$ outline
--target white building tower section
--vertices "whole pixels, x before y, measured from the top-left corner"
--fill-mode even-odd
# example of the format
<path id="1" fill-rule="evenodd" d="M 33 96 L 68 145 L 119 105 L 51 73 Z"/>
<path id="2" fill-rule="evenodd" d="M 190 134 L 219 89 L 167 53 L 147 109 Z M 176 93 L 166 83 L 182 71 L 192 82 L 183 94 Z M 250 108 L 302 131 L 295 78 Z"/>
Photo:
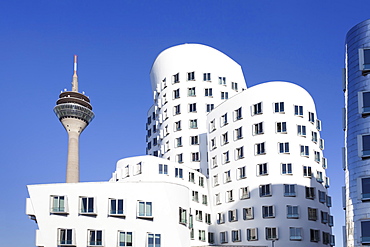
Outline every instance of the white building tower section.
<path id="1" fill-rule="evenodd" d="M 147 129 L 147 154 L 156 156 L 180 163 L 185 163 L 204 174 L 207 172 L 206 119 L 207 114 L 218 105 L 239 92 L 246 89 L 246 85 L 241 67 L 228 56 L 213 48 L 198 44 L 185 44 L 172 47 L 160 53 L 154 62 L 150 74 L 151 84 L 153 92 L 154 104 L 148 112 Z"/>
<path id="2" fill-rule="evenodd" d="M 72 91 L 66 91 L 61 93 L 57 102 L 57 104 L 54 108 L 54 111 L 68 133 L 68 152 L 66 176 L 66 183 L 75 183 L 79 182 L 79 137 L 82 132 L 94 117 L 94 114 L 88 97 L 78 92 L 77 60 L 77 54 L 74 57 L 74 73 L 72 79 Z"/>

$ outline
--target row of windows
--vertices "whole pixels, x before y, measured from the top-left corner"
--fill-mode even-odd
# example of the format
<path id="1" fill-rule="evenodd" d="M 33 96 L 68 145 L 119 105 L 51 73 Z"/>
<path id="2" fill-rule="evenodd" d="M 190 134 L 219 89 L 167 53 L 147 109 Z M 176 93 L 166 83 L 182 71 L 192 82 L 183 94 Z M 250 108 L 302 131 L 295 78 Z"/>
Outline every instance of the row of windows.
<path id="1" fill-rule="evenodd" d="M 316 123 L 316 126 L 317 130 L 321 131 L 321 121 L 317 119 L 315 121 L 315 114 L 311 112 L 308 112 L 308 118 L 309 122 L 313 124 Z M 256 104 L 251 107 L 251 115 L 259 115 L 263 113 L 262 108 L 262 102 Z M 240 107 L 233 111 L 232 115 L 234 122 L 243 118 L 243 112 L 242 107 Z M 278 103 L 273 103 L 273 111 L 276 113 L 286 113 L 283 111 L 281 111 L 281 105 L 284 105 L 284 102 L 280 102 Z M 220 117 L 220 127 L 222 127 L 229 123 L 228 114 L 229 113 L 226 113 Z M 299 106 L 295 105 L 294 108 L 294 115 L 298 116 L 303 117 L 303 106 Z M 215 120 L 214 120 L 212 121 L 211 122 L 211 126 L 210 130 L 212 131 L 215 127 Z M 280 107 L 276 108 L 276 104 L 280 105 Z"/>
<path id="2" fill-rule="evenodd" d="M 296 184 L 284 184 L 283 196 L 286 197 L 296 197 L 297 193 Z M 264 184 L 259 186 L 259 197 L 270 197 L 273 195 L 272 186 L 271 184 Z M 320 203 L 325 204 L 329 207 L 332 207 L 332 202 L 331 197 L 327 195 L 325 191 L 318 190 L 318 199 Z M 309 187 L 305 186 L 305 199 L 315 200 L 317 196 L 316 195 L 316 191 L 315 187 Z M 250 198 L 250 193 L 248 185 L 247 187 L 241 187 L 239 190 L 239 199 L 241 200 Z M 225 194 L 225 202 L 233 202 L 236 198 L 236 194 L 235 196 L 234 190 L 228 190 Z M 215 196 L 215 204 L 217 205 L 221 204 L 221 193 L 217 193 Z M 218 184 L 218 177 L 217 174 L 214 178 L 214 185 L 217 186 Z"/>
<path id="3" fill-rule="evenodd" d="M 58 228 L 57 245 L 60 246 L 76 246 L 76 234 L 75 229 L 68 229 Z M 87 240 L 87 246 L 105 246 L 104 241 L 104 230 L 98 230 L 88 229 L 87 232 L 88 239 Z M 116 246 L 134 246 L 135 244 L 133 240 L 133 232 L 123 231 L 118 231 L 117 244 Z M 161 234 L 147 233 L 146 247 L 161 247 Z"/>
<path id="4" fill-rule="evenodd" d="M 230 233 L 227 231 L 220 232 L 219 239 L 220 244 L 229 243 L 229 235 L 231 238 L 231 242 L 239 242 L 243 241 L 242 230 L 238 229 L 239 230 L 231 230 Z M 301 241 L 304 239 L 303 232 L 303 228 L 297 227 L 289 227 L 289 239 L 292 241 Z M 264 227 L 265 235 L 265 240 L 279 240 L 278 227 Z M 247 228 L 245 238 L 248 241 L 255 241 L 259 240 L 258 231 L 259 228 Z M 322 240 L 323 244 L 329 244 L 334 247 L 335 241 L 334 236 L 327 232 L 322 232 Z M 309 238 L 311 242 L 320 242 L 320 230 L 314 229 L 310 229 L 310 234 Z M 208 233 L 209 238 L 208 243 L 215 243 L 215 237 L 213 233 Z"/>
<path id="5" fill-rule="evenodd" d="M 193 72 L 187 72 L 186 75 L 186 80 L 189 81 L 195 81 L 196 79 L 196 75 L 195 71 L 191 71 Z M 203 81 L 209 82 L 213 81 L 211 79 L 211 73 L 203 73 L 201 77 Z M 220 77 L 216 77 L 218 81 L 218 84 L 226 86 L 227 84 L 227 82 L 226 77 L 218 76 Z M 173 84 L 181 82 L 180 81 L 180 73 L 175 73 L 177 74 L 172 75 L 172 82 Z M 231 87 L 232 89 L 237 91 L 238 89 L 238 84 L 235 82 L 231 82 Z M 167 81 L 165 77 L 162 81 L 162 87 L 163 89 L 167 87 L 166 81 Z"/>
<path id="6" fill-rule="evenodd" d="M 300 210 L 298 205 L 286 205 L 286 218 L 291 219 L 296 219 L 300 218 Z M 275 218 L 276 214 L 276 209 L 274 205 L 266 205 L 261 207 L 261 214 L 262 218 Z M 251 220 L 255 219 L 254 207 L 247 207 L 242 209 L 242 220 Z M 334 224 L 333 216 L 329 215 L 329 213 L 324 211 L 320 211 L 321 219 L 321 223 L 328 224 L 331 228 Z M 318 213 L 319 213 L 317 208 L 313 208 L 307 207 L 308 216 L 308 220 L 314 221 L 318 221 Z M 233 210 L 229 210 L 227 214 L 228 218 L 228 222 L 235 222 L 239 220 L 238 208 Z M 217 213 L 217 224 L 221 224 L 225 223 L 225 213 Z"/>
<path id="7" fill-rule="evenodd" d="M 264 122 L 259 122 L 261 123 L 257 123 L 252 126 L 252 134 L 255 135 L 260 135 L 265 133 Z M 311 131 L 311 141 L 319 144 L 320 149 L 324 150 L 324 140 L 320 138 L 318 138 L 318 133 L 314 131 Z M 287 132 L 287 123 L 285 122 L 276 122 L 275 124 L 276 128 L 275 129 L 275 133 L 281 133 L 286 134 Z M 243 129 L 244 128 L 240 127 L 234 130 L 233 140 L 235 141 L 243 138 Z M 299 136 L 306 137 L 306 126 L 304 125 L 296 125 L 297 135 Z M 223 145 L 229 143 L 229 136 L 230 136 L 229 132 L 226 132 L 221 135 L 220 140 L 220 144 Z M 214 121 L 210 121 L 210 129 L 211 133 L 214 129 L 215 131 L 215 126 Z"/>
<path id="8" fill-rule="evenodd" d="M 199 145 L 200 140 L 198 135 L 194 135 L 196 136 L 190 136 L 189 139 L 189 145 Z M 152 144 L 153 142 L 153 146 L 157 146 L 159 141 L 158 142 L 158 137 L 154 137 L 152 141 L 148 142 L 147 147 L 148 151 L 149 150 L 152 148 Z M 174 142 L 174 147 L 182 147 L 183 145 L 183 138 L 181 137 L 177 137 Z M 169 145 L 169 141 L 168 141 L 165 143 Z"/>
<path id="9" fill-rule="evenodd" d="M 67 196 L 52 195 L 50 205 L 50 213 L 55 214 L 68 214 L 69 212 L 68 207 Z M 79 215 L 97 215 L 96 205 L 96 201 L 95 197 L 79 197 Z M 109 201 L 108 215 L 113 216 L 126 216 L 125 207 L 125 199 L 118 199 L 110 198 Z M 153 218 L 152 209 L 152 202 L 137 201 L 137 209 L 136 216 L 140 218 Z"/>
<path id="10" fill-rule="evenodd" d="M 196 87 L 192 87 L 187 89 L 187 96 L 190 97 L 195 97 L 197 96 L 196 91 Z M 205 97 L 212 97 L 214 96 L 212 88 L 205 88 L 203 92 Z M 180 89 L 176 89 L 174 90 L 173 91 L 173 99 L 179 99 L 181 94 L 180 93 Z M 223 99 L 228 99 L 228 92 L 220 92 L 220 98 Z M 163 96 L 163 101 L 166 102 L 167 102 L 167 98 L 166 94 L 164 95 Z"/>

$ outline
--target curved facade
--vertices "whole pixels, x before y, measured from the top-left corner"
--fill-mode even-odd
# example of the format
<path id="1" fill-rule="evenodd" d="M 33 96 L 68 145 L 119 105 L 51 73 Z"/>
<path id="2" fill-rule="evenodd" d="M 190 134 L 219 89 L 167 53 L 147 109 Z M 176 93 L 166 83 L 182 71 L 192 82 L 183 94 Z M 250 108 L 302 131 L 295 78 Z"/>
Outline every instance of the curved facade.
<path id="1" fill-rule="evenodd" d="M 184 44 L 167 49 L 159 54 L 153 64 L 150 75 L 151 83 L 153 92 L 154 104 L 148 112 L 147 127 L 147 154 L 156 156 L 180 163 L 185 163 L 191 167 L 200 171 L 205 175 L 207 170 L 206 114 L 218 105 L 246 88 L 244 77 L 240 65 L 224 54 L 213 48 L 198 44 Z"/>
<path id="2" fill-rule="evenodd" d="M 370 78 L 368 74 L 370 67 L 370 20 L 366 20 L 353 27 L 348 33 L 346 39 L 346 80 L 344 81 L 345 101 L 345 139 L 346 157 L 344 166 L 346 183 L 345 194 L 346 226 L 346 238 L 348 247 L 357 246 L 361 246 L 365 244 L 370 244 L 370 209 L 369 205 L 370 195 L 370 162 L 369 158 L 370 118 L 369 104 L 370 94 Z"/>
<path id="3" fill-rule="evenodd" d="M 269 82 L 252 87 L 223 103 L 208 115 L 209 131 L 208 141 L 210 165 L 209 177 L 211 185 L 212 211 L 216 222 L 215 231 L 219 244 L 226 243 L 256 244 L 269 246 L 272 240 L 276 241 L 278 246 L 292 246 L 296 244 L 300 246 L 316 246 L 334 245 L 334 238 L 331 234 L 331 227 L 333 223 L 333 218 L 330 214 L 331 198 L 327 193 L 329 181 L 325 174 L 327 162 L 323 155 L 324 141 L 320 138 L 321 122 L 317 118 L 314 102 L 309 94 L 299 86 L 285 82 Z M 233 235 L 235 231 L 240 232 L 240 238 L 236 240 Z M 229 239 L 222 239 L 225 234 Z M 219 217 L 225 217 L 221 221 Z"/>

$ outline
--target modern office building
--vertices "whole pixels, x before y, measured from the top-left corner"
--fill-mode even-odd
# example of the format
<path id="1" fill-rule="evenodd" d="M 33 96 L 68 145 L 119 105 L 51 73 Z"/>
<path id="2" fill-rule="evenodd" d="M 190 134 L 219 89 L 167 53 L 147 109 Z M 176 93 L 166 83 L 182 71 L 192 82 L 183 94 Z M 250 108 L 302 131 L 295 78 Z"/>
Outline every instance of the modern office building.
<path id="1" fill-rule="evenodd" d="M 345 134 L 344 165 L 343 167 L 345 171 L 344 205 L 346 216 L 345 239 L 347 247 L 361 246 L 370 244 L 370 144 L 370 51 L 370 20 L 366 20 L 353 27 L 348 33 L 346 39 L 346 56 L 343 89 L 345 93 L 344 126 Z"/>
<path id="2" fill-rule="evenodd" d="M 30 196 L 27 200 L 27 214 L 38 222 L 36 246 L 132 246 L 155 247 L 178 246 L 298 246 L 334 246 L 334 237 L 331 233 L 333 218 L 330 214 L 331 198 L 328 194 L 329 179 L 326 175 L 327 161 L 323 154 L 324 140 L 320 138 L 321 122 L 317 117 L 315 105 L 307 91 L 292 83 L 277 81 L 260 84 L 247 89 L 241 67 L 226 55 L 208 46 L 196 44 L 185 44 L 166 49 L 156 58 L 150 73 L 154 102 L 147 115 L 147 155 L 123 159 L 117 162 L 116 170 L 108 182 L 51 184 L 33 185 L 28 186 Z"/>

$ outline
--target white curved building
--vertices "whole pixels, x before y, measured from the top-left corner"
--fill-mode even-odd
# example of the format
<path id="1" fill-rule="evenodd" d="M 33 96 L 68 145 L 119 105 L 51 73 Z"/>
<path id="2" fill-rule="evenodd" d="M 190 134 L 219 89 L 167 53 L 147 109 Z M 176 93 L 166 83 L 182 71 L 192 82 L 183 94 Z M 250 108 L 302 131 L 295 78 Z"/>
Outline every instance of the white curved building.
<path id="1" fill-rule="evenodd" d="M 334 236 L 330 234 L 334 219 L 330 214 L 331 198 L 327 192 L 329 181 L 325 173 L 327 162 L 323 155 L 324 141 L 320 138 L 321 122 L 317 118 L 315 106 L 311 96 L 302 88 L 294 84 L 285 82 L 268 82 L 247 89 L 240 66 L 224 54 L 207 46 L 195 44 L 186 44 L 170 48 L 159 54 L 152 67 L 151 76 L 154 104 L 148 112 L 147 129 L 147 155 L 123 159 L 117 162 L 116 170 L 109 182 L 32 185 L 28 186 L 30 197 L 27 201 L 27 214 L 38 222 L 36 246 L 141 246 L 145 247 L 202 246 L 308 246 L 334 246 Z"/>

